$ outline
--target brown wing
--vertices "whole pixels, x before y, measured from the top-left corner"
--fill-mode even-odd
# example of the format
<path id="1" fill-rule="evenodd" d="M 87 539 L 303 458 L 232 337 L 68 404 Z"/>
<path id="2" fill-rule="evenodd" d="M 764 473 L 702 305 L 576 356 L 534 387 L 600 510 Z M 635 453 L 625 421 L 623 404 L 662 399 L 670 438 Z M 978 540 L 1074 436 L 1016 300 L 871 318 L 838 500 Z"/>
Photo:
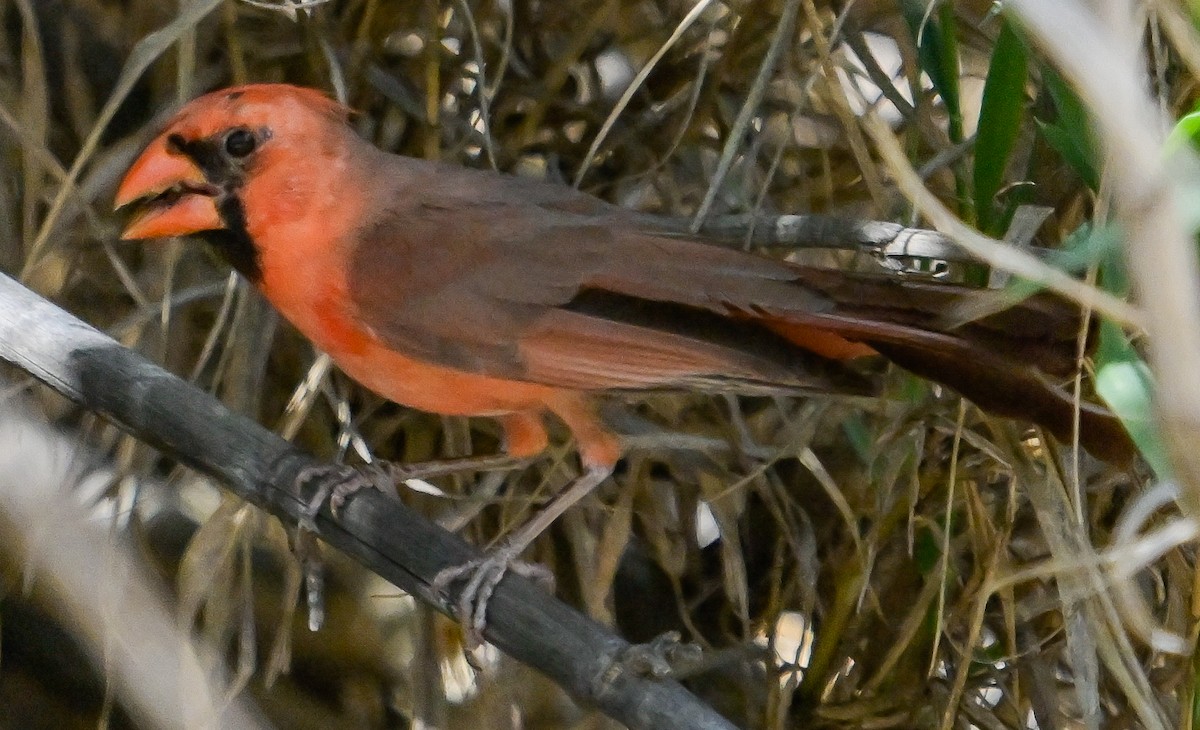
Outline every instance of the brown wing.
<path id="1" fill-rule="evenodd" d="M 578 389 L 690 387 L 712 389 L 868 392 L 867 384 L 842 365 L 790 345 L 783 336 L 720 316 L 725 302 L 745 299 L 766 281 L 786 287 L 787 267 L 772 261 L 685 242 L 619 231 L 638 230 L 637 216 L 566 188 L 394 157 L 389 175 L 397 182 L 377 204 L 382 214 L 359 231 L 350 258 L 350 287 L 359 319 L 392 347 L 411 356 L 469 372 Z M 812 306 L 831 306 L 814 296 Z"/>
<path id="2" fill-rule="evenodd" d="M 563 187 L 393 157 L 389 174 L 400 182 L 379 205 L 386 212 L 362 231 L 351 259 L 352 290 L 361 320 L 392 346 L 408 354 L 460 370 L 578 389 L 681 387 L 748 391 L 777 390 L 864 391 L 861 380 L 830 357 L 877 351 L 910 370 L 949 385 L 988 410 L 1033 420 L 1063 439 L 1069 439 L 1074 411 L 1070 396 L 1047 377 L 1072 373 L 1080 318 L 1073 306 L 1041 294 L 1007 311 L 951 329 L 943 325 L 944 316 L 977 293 L 964 287 L 801 267 L 655 231 L 640 217 Z M 1089 450 L 1121 461 L 1132 448 L 1116 420 L 1103 409 L 1084 406 L 1082 439 Z"/>

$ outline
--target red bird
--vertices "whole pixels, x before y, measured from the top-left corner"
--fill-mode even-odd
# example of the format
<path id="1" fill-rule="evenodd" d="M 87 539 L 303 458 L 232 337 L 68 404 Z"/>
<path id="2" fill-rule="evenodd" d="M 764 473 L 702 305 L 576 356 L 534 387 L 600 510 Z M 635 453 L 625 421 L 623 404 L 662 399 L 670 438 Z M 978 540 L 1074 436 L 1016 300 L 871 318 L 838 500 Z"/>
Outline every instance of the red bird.
<path id="1" fill-rule="evenodd" d="M 125 239 L 195 235 L 209 242 L 268 298 L 278 310 L 354 379 L 380 395 L 403 405 L 441 414 L 497 417 L 503 426 L 509 455 L 534 456 L 548 445 L 543 416 L 555 414 L 574 433 L 587 474 L 517 534 L 474 575 L 462 605 L 474 627 L 482 627 L 485 598 L 515 557 L 554 517 L 606 477 L 622 452 L 620 440 L 600 423 L 593 408 L 593 396 L 608 391 L 679 389 L 752 393 L 864 393 L 869 383 L 843 361 L 881 354 L 907 369 L 948 385 L 989 411 L 1034 421 L 1069 441 L 1074 414 L 1073 398 L 1049 379 L 1072 374 L 1079 316 L 1069 304 L 1046 294 L 1032 297 L 1013 309 L 949 330 L 939 317 L 978 293 L 953 285 L 814 269 L 710 245 L 643 216 L 566 187 L 384 153 L 357 136 L 347 123 L 347 110 L 315 90 L 267 83 L 212 92 L 186 105 L 132 166 L 115 196 L 118 207 L 140 200 L 140 210 L 123 233 Z M 1081 441 L 1090 452 L 1117 462 L 1130 458 L 1132 446 L 1110 413 L 1085 402 L 1081 412 Z"/>

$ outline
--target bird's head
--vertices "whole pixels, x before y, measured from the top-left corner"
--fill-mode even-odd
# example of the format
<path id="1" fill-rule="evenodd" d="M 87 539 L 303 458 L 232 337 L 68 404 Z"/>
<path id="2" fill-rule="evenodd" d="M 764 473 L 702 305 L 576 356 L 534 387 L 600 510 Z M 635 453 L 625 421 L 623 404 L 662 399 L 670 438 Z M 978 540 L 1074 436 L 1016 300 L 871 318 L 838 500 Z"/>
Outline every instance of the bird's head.
<path id="1" fill-rule="evenodd" d="M 339 134 L 352 134 L 346 125 L 346 109 L 318 91 L 284 84 L 256 84 L 220 90 L 200 97 L 183 107 L 133 164 L 117 189 L 115 208 L 135 204 L 138 209 L 122 233 L 122 239 L 141 239 L 198 234 L 218 244 L 238 268 L 254 264 L 252 259 L 237 261 L 252 254 L 247 250 L 230 250 L 230 246 L 249 248 L 247 202 L 256 195 L 275 198 L 272 208 L 278 213 L 286 201 L 279 201 L 281 191 L 294 193 L 321 176 L 307 175 L 307 182 L 300 182 L 321 154 L 320 143 L 331 138 L 330 129 Z"/>

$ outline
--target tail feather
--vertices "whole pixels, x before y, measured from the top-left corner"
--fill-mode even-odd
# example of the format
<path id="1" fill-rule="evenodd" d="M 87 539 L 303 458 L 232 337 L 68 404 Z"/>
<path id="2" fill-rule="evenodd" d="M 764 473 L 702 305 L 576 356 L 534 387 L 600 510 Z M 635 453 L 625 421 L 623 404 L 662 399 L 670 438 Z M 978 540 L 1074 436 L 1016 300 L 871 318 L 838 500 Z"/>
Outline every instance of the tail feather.
<path id="1" fill-rule="evenodd" d="M 1083 321 L 1077 306 L 1050 294 L 1037 294 L 1008 309 L 954 328 L 943 326 L 947 314 L 979 294 L 973 290 L 938 283 L 855 275 L 802 267 L 798 272 L 798 284 L 826 295 L 835 305 L 832 311 L 801 317 L 770 314 L 762 324 L 804 348 L 812 341 L 811 328 L 816 327 L 828 334 L 816 339 L 821 346 L 833 341 L 836 347 L 822 354 L 837 358 L 836 352 L 857 353 L 853 348 L 866 346 L 904 368 L 950 387 L 992 414 L 1034 421 L 1062 441 L 1071 442 L 1077 405 L 1071 394 L 1051 380 L 1075 373 L 1078 335 Z M 1085 401 L 1079 404 L 1080 444 L 1092 454 L 1114 464 L 1128 463 L 1137 451 L 1119 420 L 1104 407 Z"/>
<path id="2" fill-rule="evenodd" d="M 950 387 L 986 411 L 1001 416 L 1029 420 L 1044 428 L 1064 443 L 1071 443 L 1075 420 L 1075 399 L 1066 390 L 1050 382 L 1036 369 L 994 356 L 978 357 L 979 353 L 971 348 L 961 356 L 904 344 L 878 343 L 874 346 L 888 359 L 906 369 Z M 1126 465 L 1136 454 L 1136 449 L 1124 427 L 1110 411 L 1093 403 L 1082 400 L 1079 404 L 1079 443 L 1093 455 L 1113 464 Z"/>
<path id="3" fill-rule="evenodd" d="M 903 320 L 919 321 L 926 327 L 942 322 L 962 305 L 977 300 L 982 292 L 971 288 L 929 280 L 855 273 L 808 267 L 795 267 L 796 283 L 809 290 L 818 291 L 838 305 L 838 311 L 852 311 L 862 308 L 874 308 L 889 311 Z M 992 313 L 967 325 L 972 328 L 1027 340 L 1059 343 L 1072 342 L 1077 338 L 1081 319 L 1078 307 L 1053 294 L 1037 293 L 1024 299 L 1018 305 Z"/>

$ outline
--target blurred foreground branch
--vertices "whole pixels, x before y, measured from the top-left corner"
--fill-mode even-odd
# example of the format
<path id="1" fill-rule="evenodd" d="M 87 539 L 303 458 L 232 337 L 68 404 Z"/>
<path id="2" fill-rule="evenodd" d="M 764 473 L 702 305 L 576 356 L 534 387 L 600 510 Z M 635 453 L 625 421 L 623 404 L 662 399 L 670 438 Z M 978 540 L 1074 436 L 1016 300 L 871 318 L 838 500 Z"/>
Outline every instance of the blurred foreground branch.
<path id="1" fill-rule="evenodd" d="M 79 467 L 79 448 L 7 402 L 0 407 L 0 552 L 19 561 L 29 591 L 42 596 L 41 603 L 83 643 L 95 666 L 104 668 L 105 678 L 121 696 L 122 706 L 143 728 L 212 727 L 267 728 L 271 726 L 250 701 L 223 697 L 227 680 L 197 655 L 196 648 L 171 614 L 164 597 L 128 545 L 113 539 L 106 524 L 90 519 L 69 490 L 84 475 Z M 7 705 L 4 712 L 22 714 Z"/>
<path id="2" fill-rule="evenodd" d="M 0 356 L 41 380 L 65 396 L 103 415 L 139 438 L 225 485 L 233 492 L 293 525 L 301 518 L 307 502 L 294 486 L 301 471 L 320 462 L 252 421 L 227 410 L 220 402 L 143 358 L 5 276 L 0 276 Z M 621 671 L 615 662 L 630 645 L 604 627 L 574 610 L 525 579 L 509 574 L 500 584 L 490 602 L 486 638 L 509 655 L 545 673 L 576 698 L 632 728 L 731 728 L 730 724 L 673 681 L 652 680 Z M 445 613 L 456 597 L 433 594 L 429 584 L 440 570 L 478 557 L 478 551 L 381 492 L 367 489 L 354 497 L 334 520 L 326 504 L 314 522 L 320 537 L 394 584 Z"/>
<path id="3" fill-rule="evenodd" d="M 1106 156 L 1105 163 L 1114 183 L 1111 193 L 1118 222 L 1128 238 L 1125 246 L 1126 258 L 1150 336 L 1148 346 L 1158 390 L 1154 404 L 1183 487 L 1181 498 L 1191 515 L 1200 514 L 1200 453 L 1195 446 L 1200 436 L 1200 383 L 1194 374 L 1200 356 L 1200 329 L 1196 328 L 1195 313 L 1200 310 L 1200 268 L 1193 235 L 1194 217 L 1189 220 L 1181 203 L 1188 187 L 1194 188 L 1198 175 L 1195 158 L 1182 148 L 1165 154 L 1164 120 L 1156 102 L 1147 94 L 1143 46 L 1142 8 L 1134 3 L 1090 4 L 1065 0 L 1054 3 L 1014 0 L 1007 7 L 1018 16 L 1032 39 L 1073 83 L 1087 105 Z"/>

